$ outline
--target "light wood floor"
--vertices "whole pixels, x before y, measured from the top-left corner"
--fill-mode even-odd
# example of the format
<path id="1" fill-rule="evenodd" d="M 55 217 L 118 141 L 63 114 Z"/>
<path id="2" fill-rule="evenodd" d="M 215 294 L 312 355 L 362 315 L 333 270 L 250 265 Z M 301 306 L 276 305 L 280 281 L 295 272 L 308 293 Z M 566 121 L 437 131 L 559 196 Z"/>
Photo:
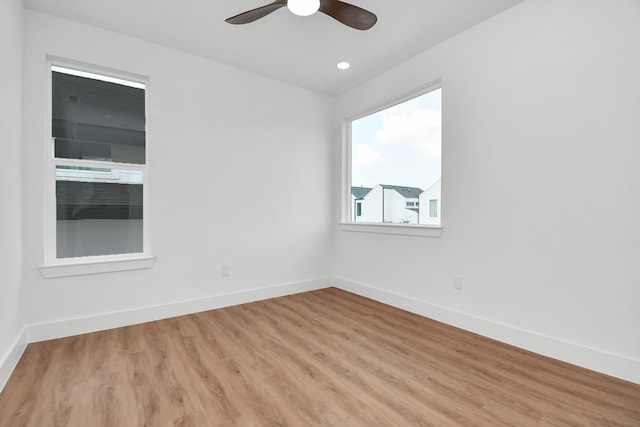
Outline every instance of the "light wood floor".
<path id="1" fill-rule="evenodd" d="M 327 289 L 165 320 L 29 345 L 0 397 L 0 426 L 296 426 L 461 426 L 640 426 L 640 385 L 628 383 L 520 350 L 336 289 Z"/>

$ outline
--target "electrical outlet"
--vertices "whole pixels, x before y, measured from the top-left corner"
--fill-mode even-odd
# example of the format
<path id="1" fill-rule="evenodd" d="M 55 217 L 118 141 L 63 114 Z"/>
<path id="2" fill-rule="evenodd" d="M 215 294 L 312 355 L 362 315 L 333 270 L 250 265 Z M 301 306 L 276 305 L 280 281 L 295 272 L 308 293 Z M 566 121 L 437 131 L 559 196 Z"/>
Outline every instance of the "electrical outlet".
<path id="1" fill-rule="evenodd" d="M 222 265 L 220 268 L 220 276 L 223 277 L 229 277 L 230 275 L 230 266 L 228 265 Z"/>
<path id="2" fill-rule="evenodd" d="M 463 288 L 463 277 L 461 276 L 453 276 L 453 289 L 458 290 L 462 290 Z"/>

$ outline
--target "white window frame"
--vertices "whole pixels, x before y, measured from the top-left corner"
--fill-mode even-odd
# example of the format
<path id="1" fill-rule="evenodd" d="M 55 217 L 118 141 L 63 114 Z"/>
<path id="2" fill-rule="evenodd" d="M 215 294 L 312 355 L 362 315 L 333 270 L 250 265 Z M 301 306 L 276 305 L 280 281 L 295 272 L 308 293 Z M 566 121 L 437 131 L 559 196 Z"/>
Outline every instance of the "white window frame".
<path id="1" fill-rule="evenodd" d="M 143 76 L 56 58 L 48 58 L 46 70 L 47 74 L 47 121 L 45 143 L 46 168 L 45 181 L 45 219 L 44 264 L 39 267 L 44 278 L 51 278 L 151 268 L 155 259 L 151 252 L 150 223 L 150 201 L 149 144 L 145 142 L 145 164 L 136 164 L 102 161 L 55 158 L 54 145 L 51 133 L 52 107 L 52 67 L 60 67 L 140 84 L 145 86 L 145 137 L 149 142 L 149 122 L 148 118 L 149 92 L 149 79 Z M 82 167 L 141 171 L 143 175 L 143 252 L 132 253 L 64 258 L 57 258 L 56 197 L 56 166 Z"/>
<path id="2" fill-rule="evenodd" d="M 374 114 L 443 87 L 442 82 L 438 79 L 416 90 L 371 109 L 350 117 L 344 117 L 342 125 L 342 181 L 341 204 L 341 221 L 338 228 L 342 231 L 385 234 L 424 237 L 440 237 L 443 229 L 442 219 L 439 225 L 392 223 L 373 223 L 353 222 L 351 214 L 352 158 L 352 122 L 364 117 Z M 444 147 L 444 115 L 443 113 L 442 126 L 442 143 Z M 441 156 L 441 165 L 444 163 Z M 441 193 L 441 204 L 443 197 Z"/>

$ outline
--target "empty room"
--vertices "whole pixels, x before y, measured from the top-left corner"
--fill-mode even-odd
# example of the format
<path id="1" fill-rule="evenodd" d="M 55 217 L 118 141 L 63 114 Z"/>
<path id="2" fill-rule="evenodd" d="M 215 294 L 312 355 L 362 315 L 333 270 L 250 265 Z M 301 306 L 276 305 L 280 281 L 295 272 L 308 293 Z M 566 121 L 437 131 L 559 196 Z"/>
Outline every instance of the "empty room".
<path id="1" fill-rule="evenodd" d="M 640 11 L 639 0 L 350 0 L 183 0 L 56 0 L 0 0 L 0 128 L 3 132 L 0 201 L 0 426 L 640 426 Z"/>

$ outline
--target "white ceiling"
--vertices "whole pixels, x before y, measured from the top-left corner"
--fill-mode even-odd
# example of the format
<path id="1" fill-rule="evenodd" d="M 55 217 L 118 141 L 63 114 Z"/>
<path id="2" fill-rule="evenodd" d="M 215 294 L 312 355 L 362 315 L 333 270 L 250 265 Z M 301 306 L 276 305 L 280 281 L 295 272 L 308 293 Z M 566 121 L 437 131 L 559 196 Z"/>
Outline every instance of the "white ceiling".
<path id="1" fill-rule="evenodd" d="M 330 95 L 335 96 L 357 85 L 432 46 L 522 1 L 516 0 L 353 0 L 348 2 L 374 12 L 378 17 L 378 23 L 368 31 L 354 30 L 321 13 L 306 17 L 298 17 L 283 8 L 251 24 L 231 25 L 223 21 L 230 16 L 267 4 L 271 0 L 112 0 L 107 2 L 92 0 L 25 0 L 26 7 L 118 32 L 201 56 Z M 353 64 L 349 70 L 341 71 L 336 68 L 337 62 L 345 60 Z"/>

